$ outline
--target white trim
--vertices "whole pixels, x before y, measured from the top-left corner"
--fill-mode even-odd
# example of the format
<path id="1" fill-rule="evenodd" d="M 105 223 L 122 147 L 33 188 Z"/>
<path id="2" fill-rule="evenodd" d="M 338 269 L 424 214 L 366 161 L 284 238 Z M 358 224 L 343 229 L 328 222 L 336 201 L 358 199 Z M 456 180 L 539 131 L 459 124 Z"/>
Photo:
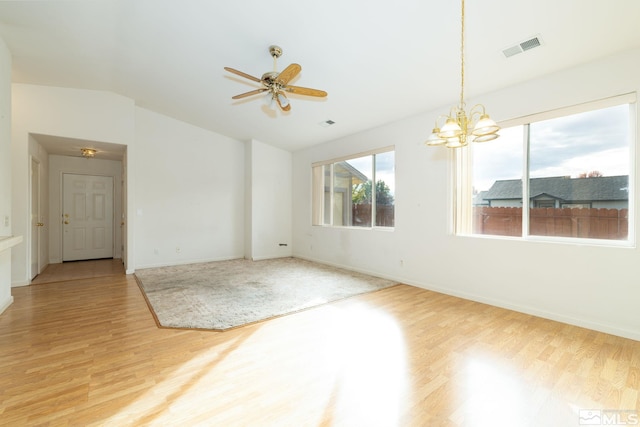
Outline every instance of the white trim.
<path id="1" fill-rule="evenodd" d="M 637 133 L 637 109 L 636 102 L 637 96 L 636 92 L 632 92 L 562 108 L 542 112 L 500 122 L 501 128 L 523 126 L 523 157 L 522 166 L 523 170 L 522 185 L 522 228 L 520 236 L 511 236 L 512 238 L 524 241 L 537 241 L 619 247 L 636 247 L 635 221 L 636 215 L 635 180 L 637 176 L 636 163 L 636 145 L 640 139 Z M 539 236 L 529 234 L 530 214 L 529 174 L 530 170 L 530 125 L 541 121 L 594 111 L 621 105 L 629 105 L 629 139 L 628 144 L 630 157 L 629 172 L 629 197 L 628 201 L 629 211 L 627 240 L 592 239 L 586 238 L 570 238 L 558 236 Z M 505 236 L 474 234 L 471 213 L 473 208 L 471 193 L 472 161 L 463 162 L 459 159 L 466 157 L 464 154 L 458 154 L 456 168 L 463 168 L 455 176 L 465 182 L 469 181 L 467 191 L 463 192 L 455 186 L 453 192 L 459 200 L 465 201 L 464 206 L 454 210 L 455 230 L 456 235 L 468 237 L 482 237 L 499 238 Z"/>
<path id="2" fill-rule="evenodd" d="M 388 146 L 376 149 L 363 152 L 357 153 L 328 160 L 316 162 L 313 162 L 311 165 L 312 167 L 335 163 L 339 162 L 367 156 L 372 155 L 393 151 L 395 151 L 395 145 L 390 145 L 392 146 Z"/>
<path id="3" fill-rule="evenodd" d="M 0 314 L 1 314 L 12 304 L 14 300 L 13 296 L 9 295 L 7 299 L 5 300 L 0 305 Z"/>
<path id="4" fill-rule="evenodd" d="M 448 288 L 444 288 L 401 278 L 395 277 L 384 273 L 366 269 L 358 268 L 311 257 L 299 255 L 293 255 L 293 257 L 335 267 L 370 275 L 394 281 L 400 284 L 407 285 L 470 301 L 486 304 L 503 309 L 509 310 L 567 324 L 581 327 L 639 341 L 640 341 L 640 331 L 620 328 L 614 325 L 591 321 L 586 318 L 580 318 L 546 310 L 541 310 L 531 306 L 525 305 L 515 304 L 499 299 L 489 298 L 473 293 L 454 291 Z"/>
<path id="5" fill-rule="evenodd" d="M 11 284 L 11 288 L 22 287 L 31 285 L 30 284 L 30 280 L 28 281 L 21 280 L 21 281 L 12 282 Z"/>
<path id="6" fill-rule="evenodd" d="M 499 299 L 489 298 L 473 293 L 453 291 L 451 289 L 435 286 L 422 284 L 410 281 L 401 281 L 400 283 L 467 300 L 487 304 L 492 306 L 517 312 L 531 315 L 546 319 L 610 334 L 634 340 L 640 341 L 640 332 L 636 330 L 632 330 L 620 328 L 614 325 L 591 321 L 587 318 L 579 318 L 541 309 L 526 305 L 515 304 Z M 390 280 L 397 280 L 392 278 Z"/>
<path id="7" fill-rule="evenodd" d="M 630 178 L 628 181 L 628 194 L 629 192 L 628 207 L 634 207 L 628 210 L 628 231 L 627 240 L 631 245 L 635 247 L 637 243 L 636 228 L 636 221 L 638 208 L 636 194 L 636 184 L 638 177 L 638 172 L 636 160 L 637 158 L 637 146 L 640 139 L 640 135 L 638 135 L 638 107 L 636 101 L 629 105 L 630 112 L 629 129 L 629 163 Z M 632 175 L 635 179 L 630 179 Z"/>
<path id="8" fill-rule="evenodd" d="M 522 141 L 523 145 L 522 154 L 523 152 L 522 176 L 521 180 L 522 184 L 522 225 L 520 238 L 525 238 L 529 236 L 530 225 L 530 189 L 529 191 L 530 183 L 529 171 L 530 159 L 530 123 L 522 124 L 523 130 L 523 137 Z"/>
<path id="9" fill-rule="evenodd" d="M 636 103 L 637 96 L 635 92 L 613 96 L 599 100 L 591 101 L 575 105 L 564 107 L 505 120 L 498 123 L 501 128 L 505 128 L 537 122 L 581 113 L 620 105 L 627 104 L 632 104 Z"/>
<path id="10" fill-rule="evenodd" d="M 11 248 L 17 245 L 22 242 L 23 242 L 23 236 L 19 235 L 17 236 L 4 236 L 0 237 L 0 252 L 2 252 Z"/>

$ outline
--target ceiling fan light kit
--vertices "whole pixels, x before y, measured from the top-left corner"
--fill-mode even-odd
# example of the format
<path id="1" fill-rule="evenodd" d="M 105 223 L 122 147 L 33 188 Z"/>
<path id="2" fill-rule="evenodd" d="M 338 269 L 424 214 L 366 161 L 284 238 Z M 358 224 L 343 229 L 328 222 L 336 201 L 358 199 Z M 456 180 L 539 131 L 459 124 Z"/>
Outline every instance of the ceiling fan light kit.
<path id="1" fill-rule="evenodd" d="M 327 97 L 327 92 L 321 90 L 289 85 L 288 83 L 299 74 L 301 70 L 301 66 L 295 63 L 291 64 L 281 72 L 277 72 L 277 60 L 283 53 L 282 49 L 278 46 L 273 45 L 269 47 L 269 52 L 273 59 L 274 65 L 274 70 L 263 74 L 261 78 L 258 78 L 238 70 L 228 67 L 224 67 L 225 70 L 232 73 L 257 83 L 261 83 L 263 87 L 248 92 L 233 96 L 232 99 L 240 99 L 259 94 L 266 93 L 265 101 L 268 106 L 272 108 L 276 103 L 282 111 L 290 111 L 291 105 L 284 92 L 302 95 L 317 97 Z"/>
<path id="2" fill-rule="evenodd" d="M 433 146 L 443 145 L 449 148 L 460 148 L 468 145 L 469 140 L 479 143 L 493 140 L 499 137 L 497 132 L 501 129 L 489 116 L 486 112 L 484 105 L 478 104 L 472 107 L 467 115 L 465 111 L 464 91 L 465 73 L 464 51 L 465 49 L 465 4 L 463 0 L 461 2 L 461 47 L 460 51 L 461 59 L 461 82 L 460 101 L 459 105 L 451 108 L 449 115 L 442 115 L 437 118 L 432 132 L 426 140 L 424 145 Z M 444 125 L 440 128 L 437 121 L 441 119 L 445 119 Z"/>

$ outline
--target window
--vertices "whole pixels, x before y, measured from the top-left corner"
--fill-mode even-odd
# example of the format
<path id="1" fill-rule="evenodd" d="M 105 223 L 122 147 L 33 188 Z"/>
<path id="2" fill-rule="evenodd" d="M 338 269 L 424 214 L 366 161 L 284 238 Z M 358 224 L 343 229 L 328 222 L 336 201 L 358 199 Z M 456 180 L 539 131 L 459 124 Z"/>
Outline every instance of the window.
<path id="1" fill-rule="evenodd" d="M 312 225 L 319 225 L 353 227 L 394 227 L 395 191 L 395 153 L 392 146 L 381 150 L 330 161 L 315 163 L 312 168 Z"/>
<path id="2" fill-rule="evenodd" d="M 563 238 L 616 240 L 629 240 L 629 212 L 631 201 L 630 183 L 634 182 L 631 157 L 633 142 L 632 124 L 635 120 L 635 95 L 625 95 L 594 103 L 529 117 L 502 129 L 500 138 L 489 143 L 472 145 L 468 163 L 472 169 L 470 192 L 471 215 L 458 217 L 461 231 L 470 230 L 472 234 L 512 236 L 546 236 L 554 239 Z"/>

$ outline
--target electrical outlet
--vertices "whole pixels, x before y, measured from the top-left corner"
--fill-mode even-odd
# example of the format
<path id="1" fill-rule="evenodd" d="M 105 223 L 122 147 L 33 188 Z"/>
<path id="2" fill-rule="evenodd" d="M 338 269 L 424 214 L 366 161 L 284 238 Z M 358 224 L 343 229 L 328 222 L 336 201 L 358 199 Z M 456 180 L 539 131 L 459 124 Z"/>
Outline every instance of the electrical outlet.
<path id="1" fill-rule="evenodd" d="M 7 227 L 9 226 L 9 221 L 10 219 L 8 215 L 5 215 L 4 220 L 4 226 Z"/>
<path id="2" fill-rule="evenodd" d="M 181 252 L 181 248 L 180 247 L 176 247 L 176 253 L 180 253 Z"/>

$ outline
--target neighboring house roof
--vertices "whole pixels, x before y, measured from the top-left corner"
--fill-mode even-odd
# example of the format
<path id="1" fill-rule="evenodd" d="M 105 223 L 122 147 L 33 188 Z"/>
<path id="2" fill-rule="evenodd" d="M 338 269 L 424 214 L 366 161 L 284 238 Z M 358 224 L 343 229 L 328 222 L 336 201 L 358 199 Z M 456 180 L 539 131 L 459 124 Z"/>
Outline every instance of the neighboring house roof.
<path id="1" fill-rule="evenodd" d="M 628 181 L 628 175 L 617 176 L 584 178 L 557 177 L 535 178 L 530 179 L 530 186 L 529 191 L 531 199 L 546 196 L 566 201 L 605 201 L 628 200 L 629 196 Z M 492 186 L 483 196 L 483 200 L 499 200 L 522 199 L 522 183 L 520 179 L 512 180 L 498 180 Z"/>
<path id="2" fill-rule="evenodd" d="M 355 178 L 356 181 L 365 182 L 369 180 L 369 178 L 361 172 L 346 161 L 342 161 L 335 164 L 338 168 L 342 168 L 347 174 Z"/>
<path id="3" fill-rule="evenodd" d="M 488 191 L 479 191 L 473 198 L 473 206 L 489 205 L 489 203 L 486 199 L 485 196 L 487 192 Z"/>

